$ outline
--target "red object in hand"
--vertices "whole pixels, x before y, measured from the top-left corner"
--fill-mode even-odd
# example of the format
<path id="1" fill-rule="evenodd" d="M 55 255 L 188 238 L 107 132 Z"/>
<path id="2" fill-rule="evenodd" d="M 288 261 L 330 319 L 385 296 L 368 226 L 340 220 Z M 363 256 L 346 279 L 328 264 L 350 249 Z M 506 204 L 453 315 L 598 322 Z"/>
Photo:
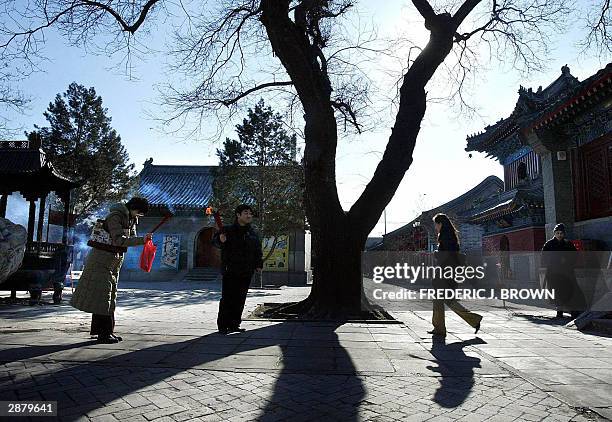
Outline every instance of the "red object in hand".
<path id="1" fill-rule="evenodd" d="M 219 211 L 216 211 L 213 216 L 215 221 L 215 223 L 219 231 L 223 231 L 223 225 Z"/>
<path id="2" fill-rule="evenodd" d="M 151 239 L 147 239 L 144 245 L 144 247 L 140 257 L 140 262 L 139 264 L 141 269 L 146 272 L 150 272 L 152 267 L 156 252 L 157 247 L 153 243 Z"/>
<path id="3" fill-rule="evenodd" d="M 213 212 L 213 208 L 209 206 L 210 207 L 207 207 L 205 211 L 206 215 L 213 215 L 215 223 L 219 232 L 223 231 L 223 225 L 219 210 Z"/>

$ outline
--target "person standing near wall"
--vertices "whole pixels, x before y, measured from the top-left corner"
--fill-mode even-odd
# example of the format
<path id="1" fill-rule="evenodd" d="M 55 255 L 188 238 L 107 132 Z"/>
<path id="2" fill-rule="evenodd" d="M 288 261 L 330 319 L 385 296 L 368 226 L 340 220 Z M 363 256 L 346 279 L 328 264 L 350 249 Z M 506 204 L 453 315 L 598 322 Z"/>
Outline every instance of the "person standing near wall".
<path id="1" fill-rule="evenodd" d="M 87 259 L 81 277 L 71 300 L 71 305 L 82 311 L 92 313 L 92 318 L 90 335 L 96 335 L 99 343 L 116 343 L 123 339 L 113 334 L 115 322 L 114 315 L 116 304 L 119 273 L 128 247 L 144 245 L 145 241 L 152 238 L 152 234 L 148 233 L 143 237 L 138 237 L 135 228 L 138 222 L 138 217 L 144 216 L 149 210 L 148 201 L 144 198 L 133 197 L 126 204 L 121 203 L 111 206 L 109 215 L 104 219 L 103 228 L 109 235 L 110 244 L 94 243 L 93 249 Z"/>
<path id="2" fill-rule="evenodd" d="M 573 320 L 584 311 L 586 306 L 584 296 L 577 282 L 574 271 L 577 251 L 573 243 L 565 238 L 565 225 L 561 223 L 554 226 L 554 236 L 545 243 L 542 249 L 542 257 L 543 263 L 546 268 L 546 285 L 547 289 L 554 289 L 555 295 L 555 303 L 557 310 L 556 318 L 562 318 L 564 312 L 569 312 Z"/>
<path id="3" fill-rule="evenodd" d="M 222 291 L 217 322 L 219 333 L 224 334 L 246 331 L 240 327 L 242 313 L 244 309 L 247 293 L 254 271 L 261 271 L 263 266 L 261 240 L 251 225 L 253 217 L 253 210 L 249 205 L 243 204 L 237 207 L 235 211 L 235 223 L 229 226 L 224 226 L 222 231 L 216 234 L 213 239 L 213 245 L 221 249 L 222 271 L 223 276 L 222 283 Z"/>

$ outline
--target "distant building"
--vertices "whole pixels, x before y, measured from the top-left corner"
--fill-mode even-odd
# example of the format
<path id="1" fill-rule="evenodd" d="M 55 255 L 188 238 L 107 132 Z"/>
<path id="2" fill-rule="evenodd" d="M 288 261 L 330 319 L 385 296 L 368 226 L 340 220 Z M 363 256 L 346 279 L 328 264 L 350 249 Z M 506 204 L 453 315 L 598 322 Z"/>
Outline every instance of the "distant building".
<path id="1" fill-rule="evenodd" d="M 375 250 L 383 244 L 383 237 L 368 237 L 366 240 L 365 247 L 364 245 L 364 250 Z"/>
<path id="2" fill-rule="evenodd" d="M 121 274 L 122 280 L 213 280 L 218 277 L 220 264 L 220 251 L 211 245 L 211 240 L 216 230 L 212 217 L 205 214 L 205 209 L 212 202 L 214 173 L 215 166 L 189 166 L 155 165 L 148 159 L 140 175 L 139 189 L 140 195 L 147 198 L 151 205 L 151 210 L 146 217 L 140 219 L 137 229 L 140 235 L 148 232 L 162 220 L 164 209 L 169 209 L 175 214 L 154 235 L 154 242 L 158 248 L 152 272 L 148 274 L 139 269 L 139 259 L 142 248 L 129 248 Z M 306 284 L 309 279 L 310 269 L 310 238 L 308 233 L 302 230 L 288 233 L 288 240 L 277 246 L 274 257 L 265 264 L 264 283 L 271 284 Z"/>
<path id="3" fill-rule="evenodd" d="M 478 225 L 470 224 L 472 218 L 475 212 L 478 212 L 503 190 L 504 183 L 497 176 L 489 176 L 476 186 L 460 196 L 448 202 L 433 209 L 424 212 L 409 223 L 383 236 L 382 245 L 376 247 L 375 250 L 429 251 L 435 250 L 437 243 L 434 225 L 432 219 L 438 213 L 446 213 L 459 230 L 462 251 L 470 252 L 480 252 L 482 248 L 483 229 Z"/>
<path id="4" fill-rule="evenodd" d="M 582 240 L 585 248 L 607 248 L 612 245 L 612 64 L 608 64 L 605 68 L 581 82 L 571 74 L 568 66 L 563 66 L 560 76 L 547 87 L 536 91 L 520 87 L 517 104 L 509 116 L 486 128 L 482 133 L 468 137 L 466 151 L 481 151 L 495 158 L 504 166 L 504 192 L 492 200 L 487 207 L 473 216 L 472 222 L 484 226 L 484 246 L 486 250 L 534 251 L 540 249 L 546 239 L 551 237 L 553 227 L 560 222 L 565 223 L 568 237 Z"/>

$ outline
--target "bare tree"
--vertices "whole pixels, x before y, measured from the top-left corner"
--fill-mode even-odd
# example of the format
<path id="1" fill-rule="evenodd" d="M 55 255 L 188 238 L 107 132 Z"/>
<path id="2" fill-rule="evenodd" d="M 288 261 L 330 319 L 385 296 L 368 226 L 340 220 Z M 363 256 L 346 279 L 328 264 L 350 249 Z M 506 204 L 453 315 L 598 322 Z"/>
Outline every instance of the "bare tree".
<path id="1" fill-rule="evenodd" d="M 600 7 L 591 8 L 586 18 L 587 22 L 588 34 L 583 44 L 586 51 L 589 51 L 593 49 L 599 50 L 600 53 L 612 53 L 612 10 L 610 0 L 597 0 L 602 2 Z"/>
<path id="2" fill-rule="evenodd" d="M 368 305 L 362 300 L 361 253 L 367 237 L 396 191 L 410 164 L 427 103 L 426 86 L 447 59 L 459 86 L 477 66 L 477 58 L 487 54 L 528 70 L 539 67 L 544 59 L 551 34 L 560 30 L 571 14 L 570 1 L 563 0 L 457 0 L 434 5 L 428 0 L 411 0 L 429 34 L 428 43 L 406 50 L 406 65 L 399 83 L 396 118 L 382 157 L 372 177 L 361 195 L 348 211 L 343 210 L 338 196 L 335 168 L 339 134 L 344 124 L 356 131 L 362 131 L 364 111 L 369 104 L 368 90 L 373 82 L 361 62 L 385 53 L 372 38 L 362 39 L 347 17 L 357 8 L 352 0 L 226 0 L 207 5 L 204 11 L 197 5 L 163 3 L 165 8 L 184 11 L 184 17 L 177 27 L 173 53 L 177 59 L 175 70 L 197 75 L 197 83 L 187 88 L 168 86 L 167 101 L 177 112 L 170 119 L 200 119 L 211 114 L 227 117 L 250 95 L 272 91 L 287 96 L 291 104 L 304 115 L 305 206 L 313 237 L 314 281 L 310 296 L 295 307 L 302 313 L 318 317 L 355 315 Z M 34 47 L 41 31 L 55 24 L 75 41 L 84 41 L 101 31 L 113 41 L 132 37 L 149 19 L 150 15 L 162 9 L 162 0 L 120 0 L 105 2 L 86 0 L 36 0 L 22 16 L 29 21 L 0 44 L 6 47 L 17 41 L 25 51 Z"/>
<path id="3" fill-rule="evenodd" d="M 9 65 L 4 63 L 0 59 L 0 139 L 8 139 L 14 136 L 21 128 L 11 124 L 9 116 L 11 112 L 23 112 L 26 108 L 30 100 L 23 92 L 16 88 L 16 85 L 23 76 L 14 70 L 16 69 L 11 69 Z"/>

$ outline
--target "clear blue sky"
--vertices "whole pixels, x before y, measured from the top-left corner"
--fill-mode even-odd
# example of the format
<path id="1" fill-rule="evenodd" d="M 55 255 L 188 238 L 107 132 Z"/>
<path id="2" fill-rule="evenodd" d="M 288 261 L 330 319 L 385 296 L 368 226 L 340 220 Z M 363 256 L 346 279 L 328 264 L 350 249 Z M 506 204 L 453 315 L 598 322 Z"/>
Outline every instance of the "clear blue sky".
<path id="1" fill-rule="evenodd" d="M 580 57 L 573 43 L 579 35 L 578 31 L 555 40 L 547 68 L 537 73 L 522 76 L 515 71 L 505 71 L 496 66 L 484 73 L 471 99 L 483 117 L 457 117 L 458 110 L 445 104 L 430 104 L 416 147 L 413 164 L 387 210 L 387 232 L 395 229 L 409 221 L 420 211 L 436 206 L 461 194 L 492 174 L 502 177 L 502 167 L 496 162 L 476 154 L 470 159 L 464 150 L 467 136 L 508 115 L 516 104 L 518 85 L 530 87 L 546 86 L 558 76 L 562 65 L 569 64 L 572 74 L 581 79 L 589 76 L 603 66 L 596 58 Z M 214 145 L 207 141 L 187 142 L 160 132 L 156 122 L 149 117 L 149 111 L 158 112 L 158 96 L 155 86 L 173 77 L 165 72 L 164 54 L 146 56 L 146 61 L 134 59 L 133 79 L 127 78 L 124 71 L 112 66 L 118 60 L 87 54 L 81 49 L 68 46 L 64 40 L 51 30 L 44 52 L 51 61 L 43 64 L 44 72 L 32 75 L 22 84 L 22 89 L 34 98 L 29 111 L 26 115 L 12 115 L 13 124 L 29 129 L 35 124 L 44 125 L 45 121 L 42 115 L 48 104 L 58 92 L 63 92 L 72 81 L 88 86 L 93 86 L 102 98 L 113 120 L 113 126 L 120 134 L 132 160 L 139 171 L 146 158 L 153 157 L 156 164 L 211 165 L 217 164 Z M 343 142 L 338 149 L 337 171 L 341 200 L 346 209 L 357 198 L 377 164 L 375 151 L 383 152 L 389 132 L 389 125 L 350 142 Z M 362 14 L 381 26 L 380 35 L 392 35 L 407 28 L 415 28 L 417 39 L 425 34 L 420 24 L 414 25 L 417 18 L 411 6 L 404 3 L 391 1 L 364 1 L 359 5 L 365 10 Z M 166 35 L 161 24 L 146 41 L 150 45 L 162 50 Z M 384 230 L 382 219 L 371 235 L 381 235 Z"/>

